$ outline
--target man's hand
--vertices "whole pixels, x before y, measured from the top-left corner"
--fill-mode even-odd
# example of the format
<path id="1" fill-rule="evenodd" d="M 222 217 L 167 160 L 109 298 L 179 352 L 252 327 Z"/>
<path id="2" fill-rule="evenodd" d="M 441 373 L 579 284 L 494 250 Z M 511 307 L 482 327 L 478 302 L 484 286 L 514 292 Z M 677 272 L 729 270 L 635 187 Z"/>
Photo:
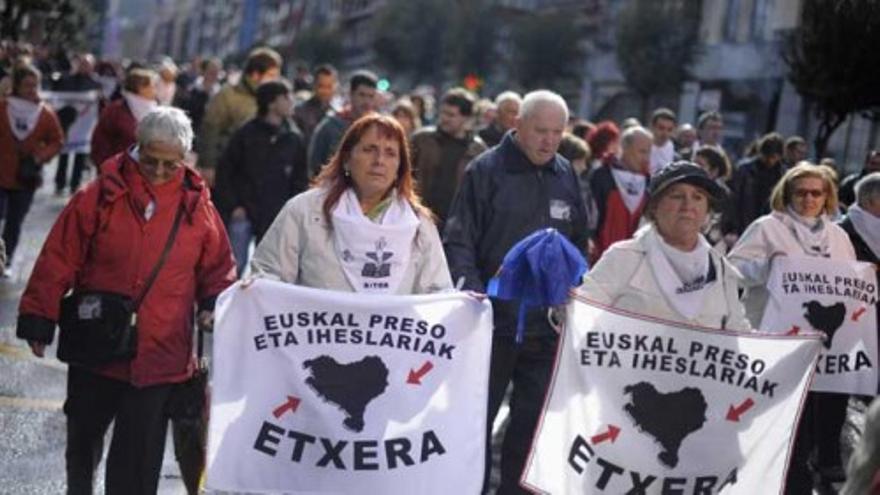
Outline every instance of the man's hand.
<path id="1" fill-rule="evenodd" d="M 231 220 L 247 220 L 247 213 L 244 207 L 239 206 L 234 208 L 231 214 Z"/>
<path id="2" fill-rule="evenodd" d="M 206 332 L 212 332 L 213 330 L 214 316 L 213 311 L 203 310 L 198 313 L 197 318 L 197 324 L 200 329 Z"/>
<path id="3" fill-rule="evenodd" d="M 205 182 L 210 188 L 214 187 L 215 179 L 215 170 L 212 168 L 205 168 L 201 167 L 197 170 Z"/>
<path id="4" fill-rule="evenodd" d="M 40 358 L 44 357 L 46 344 L 37 341 L 29 340 L 28 343 L 32 351 L 35 356 Z"/>

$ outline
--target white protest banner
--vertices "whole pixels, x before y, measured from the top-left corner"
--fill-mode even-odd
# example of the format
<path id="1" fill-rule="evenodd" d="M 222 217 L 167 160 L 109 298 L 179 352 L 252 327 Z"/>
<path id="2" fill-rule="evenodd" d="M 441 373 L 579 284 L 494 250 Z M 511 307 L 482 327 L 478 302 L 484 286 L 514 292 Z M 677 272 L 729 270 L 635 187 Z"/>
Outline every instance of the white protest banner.
<path id="1" fill-rule="evenodd" d="M 256 493 L 342 493 L 423 494 L 478 493 L 482 484 L 485 446 L 488 377 L 492 329 L 491 305 L 460 293 L 411 296 L 364 295 L 305 288 L 267 280 L 256 280 L 249 288 L 231 287 L 218 298 L 209 434 L 207 487 L 217 490 Z"/>
<path id="2" fill-rule="evenodd" d="M 560 494 L 780 494 L 795 427 L 821 342 L 817 336 L 792 336 L 740 333 L 692 327 L 628 315 L 588 303 L 575 297 L 570 304 L 550 388 L 523 476 L 523 485 L 539 493 Z"/>
<path id="3" fill-rule="evenodd" d="M 66 130 L 66 140 L 62 153 L 89 153 L 92 133 L 97 123 L 100 93 L 97 89 L 90 91 L 50 91 L 40 92 L 41 96 L 53 109 L 60 118 L 71 118 L 72 122 Z"/>
<path id="4" fill-rule="evenodd" d="M 877 394 L 877 313 L 876 308 L 878 293 L 876 272 L 872 264 L 855 261 L 840 261 L 811 257 L 794 257 L 784 256 L 775 258 L 768 280 L 767 288 L 770 294 L 760 327 L 764 331 L 782 333 L 797 333 L 801 331 L 817 331 L 827 336 L 819 358 L 812 390 L 856 394 L 873 395 Z"/>

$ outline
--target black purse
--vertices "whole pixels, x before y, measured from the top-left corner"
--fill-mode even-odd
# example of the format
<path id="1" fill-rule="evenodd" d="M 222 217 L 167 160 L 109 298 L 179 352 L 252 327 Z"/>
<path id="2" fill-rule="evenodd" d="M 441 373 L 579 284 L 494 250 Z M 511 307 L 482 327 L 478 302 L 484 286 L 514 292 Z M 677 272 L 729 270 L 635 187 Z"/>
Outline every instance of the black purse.
<path id="1" fill-rule="evenodd" d="M 137 309 L 151 287 L 167 257 L 175 239 L 183 214 L 183 208 L 179 207 L 177 211 L 171 231 L 158 261 L 136 299 L 117 293 L 93 290 L 75 290 L 61 301 L 59 324 L 60 330 L 57 358 L 65 363 L 92 366 L 133 359 L 137 353 L 138 334 L 137 329 Z"/>
<path id="2" fill-rule="evenodd" d="M 165 412 L 168 417 L 175 420 L 198 420 L 202 418 L 207 399 L 207 390 L 209 371 L 207 361 L 203 356 L 203 337 L 204 330 L 198 324 L 197 337 L 197 367 L 192 376 L 186 381 L 174 385 L 165 406 Z"/>
<path id="3" fill-rule="evenodd" d="M 34 190 L 40 187 L 42 183 L 42 167 L 38 164 L 33 156 L 29 155 L 19 155 L 18 165 L 17 180 L 23 187 L 30 190 Z"/>

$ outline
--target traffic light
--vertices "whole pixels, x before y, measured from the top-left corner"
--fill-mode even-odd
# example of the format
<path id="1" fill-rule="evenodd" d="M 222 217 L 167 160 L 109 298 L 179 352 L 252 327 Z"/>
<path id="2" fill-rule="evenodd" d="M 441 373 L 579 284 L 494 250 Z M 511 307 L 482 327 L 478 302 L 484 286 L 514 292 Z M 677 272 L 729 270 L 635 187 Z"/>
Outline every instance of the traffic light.
<path id="1" fill-rule="evenodd" d="M 469 74 L 464 77 L 463 84 L 466 89 L 472 92 L 477 92 L 482 86 L 484 82 L 480 77 L 474 74 Z"/>
<path id="2" fill-rule="evenodd" d="M 385 92 L 389 90 L 391 86 L 391 85 L 390 81 L 386 78 L 381 78 L 377 83 L 377 89 L 380 91 Z"/>

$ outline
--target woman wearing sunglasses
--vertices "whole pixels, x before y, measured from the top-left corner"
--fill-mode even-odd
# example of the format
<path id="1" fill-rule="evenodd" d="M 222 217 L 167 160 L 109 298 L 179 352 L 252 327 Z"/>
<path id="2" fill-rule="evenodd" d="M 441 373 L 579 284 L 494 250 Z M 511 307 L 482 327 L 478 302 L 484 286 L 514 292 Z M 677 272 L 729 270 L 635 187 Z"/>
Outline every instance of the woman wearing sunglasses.
<path id="1" fill-rule="evenodd" d="M 770 199 L 772 212 L 754 221 L 747 229 L 729 254 L 729 260 L 742 272 L 746 292 L 743 300 L 749 320 L 757 328 L 760 323 L 769 295 L 766 286 L 772 263 L 778 256 L 806 256 L 840 260 L 856 260 L 855 253 L 847 233 L 830 219 L 838 210 L 837 189 L 830 171 L 824 167 L 802 162 L 786 172 L 773 189 Z M 833 481 L 841 471 L 840 446 L 839 436 L 845 418 L 848 395 L 811 392 L 800 423 L 786 483 L 786 494 L 811 493 L 813 486 L 809 463 L 820 474 L 824 481 Z M 815 461 L 809 460 L 814 447 L 818 450 Z"/>

